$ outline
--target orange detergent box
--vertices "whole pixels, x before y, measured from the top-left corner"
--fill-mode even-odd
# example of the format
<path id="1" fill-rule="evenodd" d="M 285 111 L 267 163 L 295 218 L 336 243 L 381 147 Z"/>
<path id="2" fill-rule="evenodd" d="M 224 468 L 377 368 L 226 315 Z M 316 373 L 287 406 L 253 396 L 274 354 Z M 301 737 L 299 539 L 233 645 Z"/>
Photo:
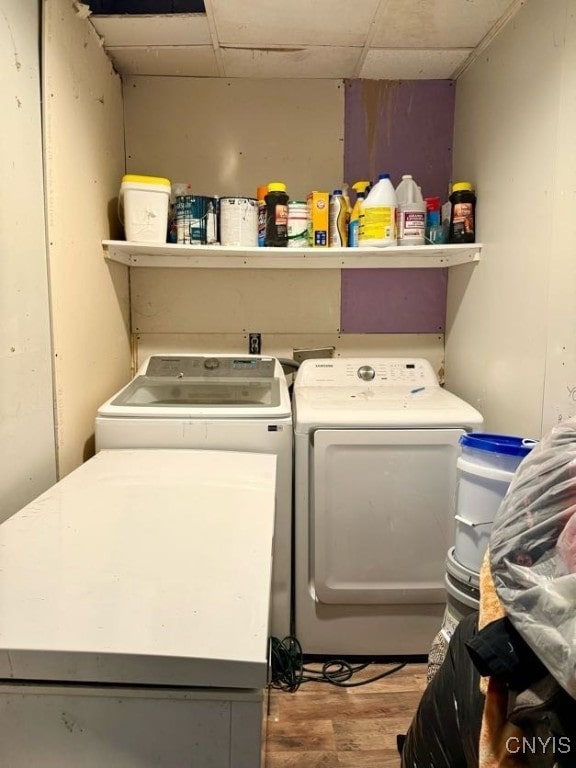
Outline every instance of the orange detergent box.
<path id="1" fill-rule="evenodd" d="M 313 247 L 329 247 L 329 192 L 312 191 L 307 196 L 308 222 L 308 242 Z"/>

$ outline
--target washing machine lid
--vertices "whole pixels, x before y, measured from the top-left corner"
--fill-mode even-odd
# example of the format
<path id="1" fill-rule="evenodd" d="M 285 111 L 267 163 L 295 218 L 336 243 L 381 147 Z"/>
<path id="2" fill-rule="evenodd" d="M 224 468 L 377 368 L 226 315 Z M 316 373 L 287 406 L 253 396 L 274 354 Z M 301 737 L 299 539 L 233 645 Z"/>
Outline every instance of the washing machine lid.
<path id="1" fill-rule="evenodd" d="M 0 678 L 7 679 L 160 685 L 259 688 L 266 684 L 272 547 L 275 505 L 275 455 L 189 450 L 103 450 L 0 526 Z"/>
<path id="2" fill-rule="evenodd" d="M 99 408 L 99 417 L 123 417 L 166 418 L 199 417 L 222 418 L 284 418 L 290 416 L 291 408 L 286 379 L 280 364 L 276 359 L 268 357 L 227 355 L 211 356 L 183 355 L 158 355 L 148 358 L 132 381 Z"/>
<path id="3" fill-rule="evenodd" d="M 332 360 L 305 360 L 298 372 L 294 387 L 294 419 L 296 433 L 305 433 L 321 427 L 339 428 L 391 428 L 406 427 L 417 428 L 458 427 L 470 430 L 480 429 L 484 420 L 478 411 L 460 398 L 441 387 L 429 362 L 419 358 L 343 358 Z"/>

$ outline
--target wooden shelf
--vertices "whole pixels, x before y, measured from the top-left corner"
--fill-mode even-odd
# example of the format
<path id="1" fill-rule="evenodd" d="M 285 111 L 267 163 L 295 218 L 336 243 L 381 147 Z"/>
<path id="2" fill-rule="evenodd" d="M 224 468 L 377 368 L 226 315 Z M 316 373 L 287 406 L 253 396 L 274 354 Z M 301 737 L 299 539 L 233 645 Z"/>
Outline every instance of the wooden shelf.
<path id="1" fill-rule="evenodd" d="M 132 267 L 177 268 L 230 268 L 270 269 L 331 268 L 446 268 L 479 261 L 482 244 L 373 248 L 368 249 L 354 248 L 301 248 L 297 249 L 281 248 L 259 248 L 136 243 L 125 241 L 106 240 L 102 242 L 105 258 Z"/>

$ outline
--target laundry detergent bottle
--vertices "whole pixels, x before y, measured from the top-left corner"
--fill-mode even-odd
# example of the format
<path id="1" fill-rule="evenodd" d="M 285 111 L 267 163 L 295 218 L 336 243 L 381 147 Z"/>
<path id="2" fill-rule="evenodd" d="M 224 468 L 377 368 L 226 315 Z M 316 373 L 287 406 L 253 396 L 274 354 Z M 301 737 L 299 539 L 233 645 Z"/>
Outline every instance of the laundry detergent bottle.
<path id="1" fill-rule="evenodd" d="M 396 215 L 397 205 L 396 194 L 388 173 L 381 173 L 378 180 L 365 199 L 361 209 L 363 216 L 363 222 L 359 234 L 359 248 L 396 246 L 397 242 L 396 237 Z"/>

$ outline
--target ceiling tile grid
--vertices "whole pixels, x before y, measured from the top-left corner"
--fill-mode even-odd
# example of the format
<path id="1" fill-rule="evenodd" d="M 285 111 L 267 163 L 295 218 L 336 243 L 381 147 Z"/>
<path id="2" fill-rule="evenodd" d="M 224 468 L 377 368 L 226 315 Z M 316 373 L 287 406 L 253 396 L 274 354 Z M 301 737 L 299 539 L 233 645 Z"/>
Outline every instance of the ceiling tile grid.
<path id="1" fill-rule="evenodd" d="M 205 0 L 205 13 L 133 14 L 133 7 L 142 2 L 143 11 L 151 5 L 145 0 L 133 0 L 130 14 L 92 14 L 90 18 L 119 74 L 214 77 L 295 78 L 451 79 L 457 76 L 483 47 L 509 20 L 525 0 L 365 0 L 352 4 L 347 0 L 293 0 L 288 4 L 273 3 L 268 0 Z"/>
<path id="2" fill-rule="evenodd" d="M 164 46 L 160 48 L 152 46 L 116 47 L 107 49 L 108 54 L 112 61 L 116 70 L 125 75 L 191 77 L 218 77 L 220 73 L 216 56 L 214 50 L 211 45 L 205 46 Z"/>
<path id="3" fill-rule="evenodd" d="M 320 78 L 343 79 L 351 77 L 356 67 L 363 48 L 325 47 L 300 47 L 294 50 L 278 49 L 251 49 L 223 48 L 222 53 L 223 65 L 227 77 L 271 78 Z"/>
<path id="4" fill-rule="evenodd" d="M 358 77 L 367 79 L 406 80 L 435 79 L 451 79 L 454 72 L 465 63 L 473 49 L 381 49 L 373 48 L 368 51 Z"/>
<path id="5" fill-rule="evenodd" d="M 264 0 L 251 0 L 250 4 L 241 0 L 211 0 L 218 41 L 220 45 L 248 45 L 253 47 L 294 45 L 315 46 L 363 47 L 379 6 L 380 0 L 362 0 L 353 4 L 348 0 L 292 0 L 288 3 L 280 4 Z"/>

